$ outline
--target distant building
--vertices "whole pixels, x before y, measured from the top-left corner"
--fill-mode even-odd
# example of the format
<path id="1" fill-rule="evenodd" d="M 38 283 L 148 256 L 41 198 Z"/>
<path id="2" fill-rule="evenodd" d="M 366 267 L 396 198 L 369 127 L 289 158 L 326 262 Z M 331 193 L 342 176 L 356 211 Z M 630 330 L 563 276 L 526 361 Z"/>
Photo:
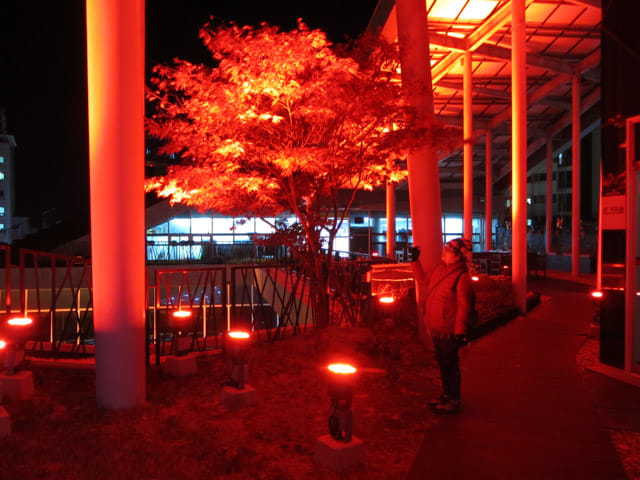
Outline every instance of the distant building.
<path id="1" fill-rule="evenodd" d="M 0 242 L 10 244 L 15 239 L 20 238 L 27 232 L 23 231 L 28 227 L 28 222 L 21 219 L 16 223 L 13 213 L 15 204 L 14 173 L 15 154 L 16 144 L 13 136 L 6 134 L 0 134 Z M 13 229 L 14 224 L 18 227 Z"/>

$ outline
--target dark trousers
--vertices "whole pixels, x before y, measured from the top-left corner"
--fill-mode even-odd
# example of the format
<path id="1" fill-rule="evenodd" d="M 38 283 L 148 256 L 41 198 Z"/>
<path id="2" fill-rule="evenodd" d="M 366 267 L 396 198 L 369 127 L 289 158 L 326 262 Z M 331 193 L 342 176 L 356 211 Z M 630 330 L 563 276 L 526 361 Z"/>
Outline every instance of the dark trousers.
<path id="1" fill-rule="evenodd" d="M 434 336 L 432 337 L 436 358 L 439 364 L 443 389 L 443 393 L 452 399 L 460 400 L 461 390 L 461 376 L 459 362 L 459 353 L 458 355 L 459 344 L 458 340 L 453 336 L 441 337 Z"/>

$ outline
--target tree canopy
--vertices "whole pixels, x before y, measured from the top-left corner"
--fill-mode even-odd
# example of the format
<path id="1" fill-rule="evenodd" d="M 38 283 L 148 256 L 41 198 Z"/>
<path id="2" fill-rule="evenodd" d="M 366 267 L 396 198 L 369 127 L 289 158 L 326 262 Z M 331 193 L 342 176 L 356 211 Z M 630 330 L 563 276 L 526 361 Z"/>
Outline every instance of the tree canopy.
<path id="1" fill-rule="evenodd" d="M 183 163 L 170 167 L 166 175 L 148 179 L 147 188 L 173 201 L 230 215 L 269 216 L 286 211 L 296 215 L 305 229 L 331 219 L 335 222 L 350 205 L 357 189 L 371 189 L 388 181 L 399 181 L 407 175 L 402 162 L 413 143 L 427 141 L 426 133 L 408 125 L 397 75 L 398 65 L 395 47 L 374 39 L 362 40 L 340 49 L 333 48 L 322 31 L 309 29 L 300 21 L 297 29 L 285 33 L 265 24 L 258 27 L 226 25 L 215 28 L 208 24 L 201 29 L 200 36 L 212 55 L 212 65 L 197 65 L 177 59 L 172 66 L 155 66 L 147 96 L 154 108 L 154 114 L 148 121 L 149 134 L 165 141 L 160 152 L 178 155 Z M 340 190 L 349 192 L 338 207 L 335 199 Z"/>

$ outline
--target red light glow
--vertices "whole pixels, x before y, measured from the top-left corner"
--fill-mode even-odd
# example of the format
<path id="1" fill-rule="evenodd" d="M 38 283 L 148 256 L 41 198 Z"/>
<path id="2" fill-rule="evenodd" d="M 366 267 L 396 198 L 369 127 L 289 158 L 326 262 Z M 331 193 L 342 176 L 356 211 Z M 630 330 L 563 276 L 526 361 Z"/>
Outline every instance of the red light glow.
<path id="1" fill-rule="evenodd" d="M 348 364 L 332 364 L 328 366 L 328 369 L 333 373 L 345 375 L 353 374 L 356 372 L 356 368 Z"/>
<path id="2" fill-rule="evenodd" d="M 3 340 L 0 340 L 0 350 L 5 348 L 7 346 L 7 342 Z"/>
<path id="3" fill-rule="evenodd" d="M 379 298 L 379 302 L 385 304 L 390 304 L 394 303 L 395 299 L 393 296 L 383 296 Z"/>
<path id="4" fill-rule="evenodd" d="M 603 292 L 599 291 L 592 291 L 591 294 L 592 298 L 597 299 L 603 298 Z"/>
<path id="5" fill-rule="evenodd" d="M 474 282 L 478 282 L 480 279 L 479 277 L 474 275 L 475 276 L 471 276 L 471 280 Z"/>
<path id="6" fill-rule="evenodd" d="M 376 257 L 380 255 L 376 252 L 373 252 L 371 255 L 374 257 Z"/>
<path id="7" fill-rule="evenodd" d="M 236 339 L 248 339 L 250 335 L 246 332 L 236 331 L 232 331 L 228 333 L 229 337 Z"/>
<path id="8" fill-rule="evenodd" d="M 24 326 L 31 325 L 33 321 L 29 318 L 27 317 L 23 317 L 25 318 L 13 318 L 8 320 L 8 324 L 14 326 Z"/>
<path id="9" fill-rule="evenodd" d="M 191 317 L 192 313 L 191 311 L 185 310 L 179 310 L 174 312 L 173 313 L 173 317 L 176 318 L 186 318 Z"/>

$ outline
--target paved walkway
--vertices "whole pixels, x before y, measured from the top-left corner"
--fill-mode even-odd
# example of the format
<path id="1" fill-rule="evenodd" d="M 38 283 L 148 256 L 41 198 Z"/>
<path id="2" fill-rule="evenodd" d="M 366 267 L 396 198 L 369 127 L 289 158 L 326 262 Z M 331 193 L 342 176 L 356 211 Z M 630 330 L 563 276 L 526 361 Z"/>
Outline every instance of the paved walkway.
<path id="1" fill-rule="evenodd" d="M 440 480 L 525 479 L 547 480 L 560 479 L 603 480 L 626 479 L 623 468 L 611 443 L 605 426 L 640 425 L 640 389 L 614 380 L 597 373 L 580 373 L 576 364 L 576 354 L 585 341 L 591 319 L 591 308 L 588 285 L 550 278 L 530 283 L 530 289 L 541 292 L 544 301 L 525 317 L 521 317 L 475 341 L 462 357 L 463 381 L 463 402 L 461 412 L 456 415 L 438 417 L 435 425 L 425 432 L 425 438 L 407 478 Z"/>

